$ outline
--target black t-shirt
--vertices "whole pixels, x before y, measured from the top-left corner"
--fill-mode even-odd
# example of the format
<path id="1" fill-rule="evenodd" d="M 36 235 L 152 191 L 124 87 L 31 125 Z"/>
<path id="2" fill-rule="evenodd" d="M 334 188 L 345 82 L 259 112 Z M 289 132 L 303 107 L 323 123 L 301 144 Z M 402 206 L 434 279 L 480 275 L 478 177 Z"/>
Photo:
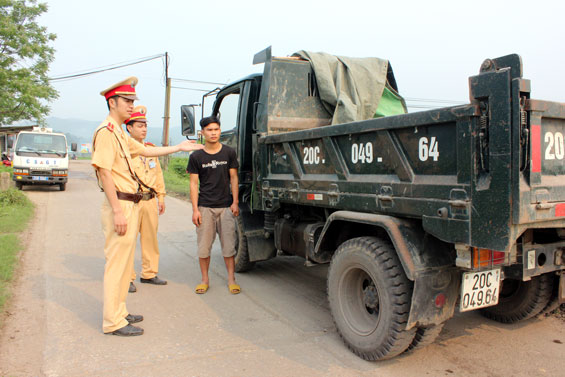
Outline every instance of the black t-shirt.
<path id="1" fill-rule="evenodd" d="M 222 144 L 221 150 L 215 154 L 210 154 L 202 150 L 195 151 L 190 156 L 187 168 L 188 173 L 198 175 L 200 183 L 198 201 L 199 206 L 214 208 L 224 208 L 228 207 L 232 204 L 233 200 L 230 190 L 230 182 L 229 169 L 238 168 L 239 166 L 234 148 Z"/>

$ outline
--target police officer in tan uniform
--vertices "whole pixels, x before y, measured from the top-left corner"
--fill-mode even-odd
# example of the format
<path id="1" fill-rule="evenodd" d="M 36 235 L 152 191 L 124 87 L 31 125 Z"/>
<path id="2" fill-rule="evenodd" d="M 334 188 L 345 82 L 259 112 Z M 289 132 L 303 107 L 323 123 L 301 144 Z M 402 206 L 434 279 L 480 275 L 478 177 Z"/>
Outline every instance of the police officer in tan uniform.
<path id="1" fill-rule="evenodd" d="M 143 329 L 132 324 L 143 320 L 143 316 L 130 314 L 125 303 L 133 267 L 133 259 L 136 239 L 138 231 L 140 202 L 143 196 L 140 188 L 141 184 L 133 172 L 132 157 L 139 155 L 147 157 L 163 155 L 183 151 L 201 150 L 203 146 L 186 141 L 176 146 L 156 148 L 144 146 L 127 135 L 120 125 L 130 118 L 134 108 L 133 103 L 137 98 L 135 89 L 138 79 L 132 76 L 101 92 L 106 99 L 109 112 L 108 116 L 95 131 L 92 144 L 92 164 L 95 169 L 99 184 L 105 193 L 105 197 L 101 211 L 102 225 L 105 237 L 104 303 L 103 312 L 103 333 L 124 336 L 143 335 Z"/>
<path id="2" fill-rule="evenodd" d="M 163 214 L 165 210 L 164 198 L 166 194 L 164 181 L 159 159 L 155 157 L 148 157 L 138 156 L 133 159 L 134 171 L 140 179 L 148 187 L 142 187 L 144 197 L 140 203 L 139 228 L 141 247 L 142 263 L 141 282 L 158 285 L 167 285 L 166 281 L 161 279 L 157 276 L 159 264 L 159 249 L 157 237 L 158 223 L 158 216 Z M 155 146 L 151 143 L 143 141 L 147 135 L 147 110 L 145 106 L 136 106 L 130 118 L 125 121 L 126 129 L 132 138 L 146 146 Z M 136 292 L 134 283 L 136 276 L 135 269 L 133 271 L 129 288 L 129 292 Z"/>

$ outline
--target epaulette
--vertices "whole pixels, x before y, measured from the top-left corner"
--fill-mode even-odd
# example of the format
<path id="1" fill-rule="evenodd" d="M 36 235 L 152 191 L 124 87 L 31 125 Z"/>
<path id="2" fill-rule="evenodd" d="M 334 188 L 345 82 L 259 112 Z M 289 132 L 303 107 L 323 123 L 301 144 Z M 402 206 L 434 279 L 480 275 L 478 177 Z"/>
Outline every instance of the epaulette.
<path id="1" fill-rule="evenodd" d="M 150 142 L 146 142 L 145 141 L 144 146 L 149 146 L 154 147 L 156 146 L 152 143 Z"/>
<path id="2" fill-rule="evenodd" d="M 110 132 L 114 132 L 114 126 L 113 124 L 109 122 L 106 127 Z"/>

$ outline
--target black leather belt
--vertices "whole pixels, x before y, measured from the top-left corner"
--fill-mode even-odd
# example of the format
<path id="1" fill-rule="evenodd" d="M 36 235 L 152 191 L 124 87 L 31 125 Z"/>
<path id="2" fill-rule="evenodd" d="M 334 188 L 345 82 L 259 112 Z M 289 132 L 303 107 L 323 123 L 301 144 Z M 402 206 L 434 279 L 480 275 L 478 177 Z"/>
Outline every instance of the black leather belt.
<path id="1" fill-rule="evenodd" d="M 132 194 L 130 193 L 126 193 L 118 191 L 117 190 L 117 195 L 118 199 L 122 200 L 131 201 L 135 203 L 137 203 L 143 199 L 143 194 L 139 193 Z"/>

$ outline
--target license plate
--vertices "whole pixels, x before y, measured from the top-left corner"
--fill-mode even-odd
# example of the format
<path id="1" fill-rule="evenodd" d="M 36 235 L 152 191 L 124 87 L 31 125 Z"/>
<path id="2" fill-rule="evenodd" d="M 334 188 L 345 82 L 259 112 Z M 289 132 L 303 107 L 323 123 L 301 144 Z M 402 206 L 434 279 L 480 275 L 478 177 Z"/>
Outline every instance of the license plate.
<path id="1" fill-rule="evenodd" d="M 498 302 L 500 286 L 500 268 L 486 271 L 464 273 L 463 276 L 460 305 L 460 312 L 468 311 L 490 306 L 496 305 Z"/>
<path id="2" fill-rule="evenodd" d="M 48 177 L 36 176 L 32 176 L 32 180 L 41 181 L 47 181 L 48 179 Z"/>

